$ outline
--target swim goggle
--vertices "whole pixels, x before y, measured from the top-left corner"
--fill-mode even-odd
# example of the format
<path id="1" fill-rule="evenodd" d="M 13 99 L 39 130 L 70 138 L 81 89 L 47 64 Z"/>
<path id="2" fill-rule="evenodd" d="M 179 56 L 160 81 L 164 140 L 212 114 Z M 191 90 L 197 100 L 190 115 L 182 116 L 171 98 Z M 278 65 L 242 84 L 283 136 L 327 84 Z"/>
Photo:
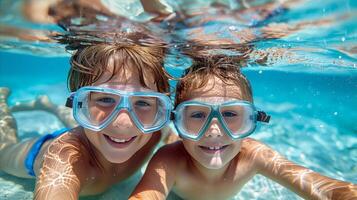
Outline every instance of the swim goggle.
<path id="1" fill-rule="evenodd" d="M 103 87 L 86 86 L 81 88 L 71 95 L 67 100 L 66 107 L 73 107 L 73 116 L 78 123 L 85 128 L 95 131 L 99 131 L 103 129 L 117 117 L 120 111 L 124 109 L 127 110 L 131 118 L 137 127 L 139 129 L 144 133 L 151 133 L 159 130 L 167 124 L 170 120 L 170 116 L 172 109 L 172 104 L 170 98 L 162 93 L 154 92 L 147 92 L 123 91 L 115 89 Z"/>
<path id="2" fill-rule="evenodd" d="M 243 138 L 248 136 L 255 131 L 257 121 L 269 123 L 270 117 L 264 111 L 257 111 L 253 104 L 247 101 L 234 100 L 221 103 L 222 104 L 212 104 L 196 101 L 187 101 L 180 104 L 177 107 L 173 112 L 174 114 L 174 124 L 178 132 L 182 137 L 193 140 L 199 140 L 205 133 L 208 129 L 213 119 L 216 118 L 221 125 L 228 136 L 234 140 Z"/>

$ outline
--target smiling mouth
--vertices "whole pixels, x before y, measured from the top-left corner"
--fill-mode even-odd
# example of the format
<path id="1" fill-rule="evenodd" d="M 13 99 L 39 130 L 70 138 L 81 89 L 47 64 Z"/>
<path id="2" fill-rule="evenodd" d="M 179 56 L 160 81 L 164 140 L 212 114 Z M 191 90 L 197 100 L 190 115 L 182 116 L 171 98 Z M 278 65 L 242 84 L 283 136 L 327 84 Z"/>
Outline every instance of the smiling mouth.
<path id="1" fill-rule="evenodd" d="M 208 146 L 210 147 L 204 146 L 199 146 L 204 152 L 208 153 L 212 153 L 221 152 L 225 150 L 229 145 L 224 145 L 222 146 Z"/>
<path id="2" fill-rule="evenodd" d="M 109 136 L 104 134 L 104 136 L 107 142 L 112 146 L 116 148 L 124 148 L 128 146 L 134 141 L 137 136 L 134 136 L 130 138 L 126 139 L 121 139 Z"/>

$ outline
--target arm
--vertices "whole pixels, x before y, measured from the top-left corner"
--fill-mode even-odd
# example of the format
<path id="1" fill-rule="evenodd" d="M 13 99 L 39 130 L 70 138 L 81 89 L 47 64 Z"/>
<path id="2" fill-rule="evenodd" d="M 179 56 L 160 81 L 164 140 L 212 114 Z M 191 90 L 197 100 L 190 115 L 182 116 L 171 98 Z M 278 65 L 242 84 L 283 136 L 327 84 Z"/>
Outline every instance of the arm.
<path id="1" fill-rule="evenodd" d="M 178 169 L 180 165 L 180 157 L 178 151 L 174 150 L 178 143 L 175 143 L 171 145 L 167 145 L 158 150 L 158 151 L 150 161 L 148 166 L 143 177 L 131 195 L 130 200 L 141 199 L 153 199 L 157 200 L 162 199 L 166 199 L 173 185 L 174 185 Z"/>
<path id="2" fill-rule="evenodd" d="M 298 165 L 288 160 L 269 147 L 254 140 L 254 147 L 253 154 L 258 165 L 258 173 L 259 173 L 271 179 L 288 188 L 302 197 L 306 199 L 343 199 L 345 200 L 357 198 L 357 185 L 350 183 L 337 180 L 319 174 L 307 168 Z"/>
<path id="3" fill-rule="evenodd" d="M 82 156 L 81 151 L 78 146 L 73 144 L 67 143 L 61 137 L 56 139 L 51 143 L 46 152 L 44 156 L 43 164 L 39 175 L 36 184 L 34 199 L 78 199 L 82 181 L 81 180 L 82 175 L 86 173 L 83 166 L 85 166 L 82 162 Z"/>

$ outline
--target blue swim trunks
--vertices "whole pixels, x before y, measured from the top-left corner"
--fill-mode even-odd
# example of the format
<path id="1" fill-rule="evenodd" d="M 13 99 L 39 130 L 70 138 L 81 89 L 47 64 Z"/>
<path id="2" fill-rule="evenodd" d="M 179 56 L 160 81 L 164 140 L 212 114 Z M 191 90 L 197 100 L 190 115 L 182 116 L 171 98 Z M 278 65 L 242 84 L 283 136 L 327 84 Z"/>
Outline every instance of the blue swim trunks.
<path id="1" fill-rule="evenodd" d="M 68 131 L 69 130 L 71 130 L 68 128 L 65 128 L 58 130 L 51 134 L 47 134 L 39 138 L 33 145 L 28 153 L 28 154 L 25 160 L 25 168 L 26 168 L 29 175 L 34 176 L 35 176 L 34 170 L 33 167 L 35 160 L 42 146 L 47 140 L 55 138 Z"/>

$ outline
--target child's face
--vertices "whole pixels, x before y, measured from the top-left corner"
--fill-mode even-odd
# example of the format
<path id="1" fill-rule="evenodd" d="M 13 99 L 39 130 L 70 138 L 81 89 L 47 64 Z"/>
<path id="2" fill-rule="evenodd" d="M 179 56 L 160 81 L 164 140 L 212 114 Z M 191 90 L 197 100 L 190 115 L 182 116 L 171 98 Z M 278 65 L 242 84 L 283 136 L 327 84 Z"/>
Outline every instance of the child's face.
<path id="1" fill-rule="evenodd" d="M 150 140 L 152 134 L 144 134 L 137 128 L 127 110 L 122 108 L 114 119 L 101 131 L 97 132 L 87 129 L 85 129 L 86 136 L 101 154 L 109 161 L 113 163 L 121 163 L 126 161 L 130 158 Z M 108 81 L 112 74 L 113 67 L 109 67 L 107 71 L 100 77 L 101 78 L 92 85 L 96 86 L 100 86 L 126 91 L 157 91 L 157 88 L 152 77 L 150 72 L 143 72 L 145 75 L 145 83 L 147 84 L 148 88 L 143 87 L 140 82 L 138 71 L 132 64 L 128 63 L 128 66 L 123 70 L 117 73 Z"/>
<path id="2" fill-rule="evenodd" d="M 183 139 L 183 143 L 188 153 L 199 163 L 203 166 L 210 169 L 218 169 L 226 165 L 230 161 L 240 152 L 241 140 L 232 140 L 227 134 L 219 122 L 217 118 L 213 118 L 207 130 L 204 134 L 202 138 L 197 141 L 195 141 L 188 139 Z M 218 78 L 214 77 L 211 77 L 207 85 L 202 88 L 192 91 L 186 99 L 191 100 L 209 103 L 220 103 L 231 100 L 242 100 L 242 96 L 240 88 L 235 85 L 227 85 Z"/>

